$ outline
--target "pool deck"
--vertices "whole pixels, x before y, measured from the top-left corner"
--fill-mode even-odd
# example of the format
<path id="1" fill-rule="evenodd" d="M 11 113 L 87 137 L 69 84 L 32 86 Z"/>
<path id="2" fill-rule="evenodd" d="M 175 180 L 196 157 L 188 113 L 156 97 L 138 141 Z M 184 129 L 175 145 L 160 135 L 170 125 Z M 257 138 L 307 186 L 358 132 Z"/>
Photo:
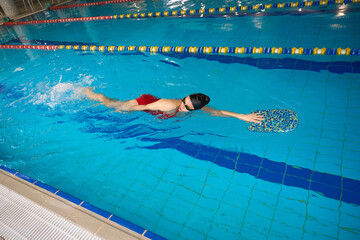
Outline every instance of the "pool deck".
<path id="1" fill-rule="evenodd" d="M 40 6 L 38 2 L 33 2 L 34 6 L 34 10 L 28 9 L 30 10 L 25 9 L 25 6 L 18 6 L 18 7 L 20 14 L 17 15 L 13 17 L 11 17 L 11 20 L 15 20 L 14 21 L 39 13 L 47 10 L 45 6 L 45 4 L 49 2 L 48 0 L 40 0 L 41 4 L 43 4 L 43 6 Z M 53 7 L 64 5 L 68 3 L 73 2 L 73 0 L 65 0 L 56 4 L 50 5 Z M 1 26 L 4 22 L 2 18 L 0 18 L 0 24 Z"/>
<path id="2" fill-rule="evenodd" d="M 30 201 L 34 208 L 41 209 L 45 209 L 49 210 L 60 218 L 61 218 L 73 225 L 74 224 L 86 231 L 95 238 L 108 239 L 122 239 L 126 240 L 145 239 L 150 239 L 145 236 L 146 230 L 141 234 L 133 231 L 110 220 L 109 220 L 112 215 L 108 218 L 103 217 L 81 206 L 82 203 L 78 205 L 44 189 L 35 185 L 36 182 L 31 183 L 15 175 L 0 169 L 0 185 L 1 189 L 9 189 L 10 193 L 14 192 L 14 195 L 20 194 L 21 195 Z M 21 213 L 21 218 L 32 218 L 31 214 L 24 210 L 19 212 Z M 13 219 L 6 219 L 6 221 L 16 221 L 16 214 L 14 214 Z M 12 231 L 20 232 L 21 229 L 12 229 Z M 67 230 L 71 233 L 71 228 Z M 0 216 L 2 213 L 0 207 Z M 8 192 L 6 195 L 10 195 Z M 0 236 L 6 238 L 6 236 Z M 34 228 L 36 227 L 34 223 Z M 66 229 L 62 231 L 67 231 Z"/>

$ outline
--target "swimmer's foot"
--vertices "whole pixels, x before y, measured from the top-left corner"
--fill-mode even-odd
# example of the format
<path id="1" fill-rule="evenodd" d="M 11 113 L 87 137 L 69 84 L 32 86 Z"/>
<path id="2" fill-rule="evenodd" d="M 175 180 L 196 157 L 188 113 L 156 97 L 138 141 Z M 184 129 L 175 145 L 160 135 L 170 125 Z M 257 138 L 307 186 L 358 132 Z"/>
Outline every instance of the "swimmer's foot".
<path id="1" fill-rule="evenodd" d="M 92 94 L 94 94 L 93 90 L 89 87 L 85 87 L 82 89 L 82 93 L 88 97 L 91 98 Z"/>

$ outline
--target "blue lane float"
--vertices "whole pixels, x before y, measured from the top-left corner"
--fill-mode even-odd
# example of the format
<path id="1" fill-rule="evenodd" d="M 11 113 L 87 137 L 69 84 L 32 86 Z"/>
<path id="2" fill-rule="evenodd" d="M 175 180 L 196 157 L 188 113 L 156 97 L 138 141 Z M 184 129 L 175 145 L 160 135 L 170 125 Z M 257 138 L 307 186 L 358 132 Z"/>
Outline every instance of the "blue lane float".
<path id="1" fill-rule="evenodd" d="M 292 47 L 294 48 L 278 47 L 213 47 L 201 46 L 203 47 L 193 46 L 188 47 L 184 46 L 112 46 L 80 45 L 58 45 L 57 49 L 62 50 L 64 49 L 69 50 L 71 49 L 76 50 L 88 51 L 97 52 L 112 52 L 135 51 L 155 53 L 177 53 L 200 54 L 265 54 L 288 55 L 345 55 L 360 56 L 360 49 L 342 48 L 317 48 L 319 47 L 311 48 L 301 48 Z"/>
<path id="2" fill-rule="evenodd" d="M 346 4 L 352 4 L 359 3 L 360 0 L 321 0 L 319 1 L 290 2 L 285 3 L 281 3 L 265 4 L 261 3 L 252 5 L 248 5 L 228 7 L 223 7 L 207 8 L 197 9 L 179 10 L 159 12 L 154 12 L 127 14 L 113 15 L 111 19 L 120 19 L 143 18 L 149 18 L 172 17 L 178 17 L 200 15 L 226 14 L 230 14 L 251 11 L 261 11 L 273 9 L 296 8 L 298 9 L 303 8 L 307 8 L 320 6 L 324 7 L 325 6 L 337 5 Z"/>
<path id="3" fill-rule="evenodd" d="M 116 52 L 133 51 L 155 53 L 175 53 L 198 54 L 219 54 L 223 55 L 232 54 L 262 54 L 285 55 L 345 55 L 360 56 L 360 49 L 352 48 L 317 48 L 319 47 L 311 48 L 297 48 L 295 47 L 291 48 L 281 47 L 213 47 L 201 46 L 203 47 L 192 46 L 188 47 L 184 46 L 115 46 L 93 45 L 0 45 L 0 49 L 23 49 L 46 50 L 74 50 L 79 51 L 102 52 Z"/>
<path id="4" fill-rule="evenodd" d="M 319 1 L 291 2 L 283 3 L 264 4 L 262 3 L 250 5 L 227 7 L 205 8 L 199 9 L 179 10 L 159 12 L 133 13 L 128 13 L 117 15 L 99 16 L 72 18 L 53 19 L 47 20 L 25 21 L 14 22 L 12 21 L 8 22 L 4 22 L 3 25 L 8 26 L 20 25 L 37 24 L 60 23 L 68 22 L 89 21 L 124 19 L 154 18 L 169 17 L 201 16 L 233 14 L 237 14 L 246 12 L 251 11 L 255 12 L 259 11 L 263 11 L 273 9 L 279 9 L 290 8 L 297 9 L 314 7 L 324 7 L 332 5 L 354 4 L 360 2 L 360 0 L 321 0 Z"/>

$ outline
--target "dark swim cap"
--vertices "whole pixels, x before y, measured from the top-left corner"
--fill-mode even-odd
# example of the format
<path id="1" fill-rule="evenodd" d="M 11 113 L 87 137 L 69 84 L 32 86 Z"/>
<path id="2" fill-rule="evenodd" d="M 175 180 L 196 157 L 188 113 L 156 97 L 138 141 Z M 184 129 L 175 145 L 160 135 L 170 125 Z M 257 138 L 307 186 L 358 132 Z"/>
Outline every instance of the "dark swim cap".
<path id="1" fill-rule="evenodd" d="M 189 96 L 191 101 L 193 105 L 195 110 L 196 110 L 200 109 L 206 105 L 210 102 L 210 98 L 206 95 L 199 93 L 195 93 L 197 94 L 192 94 Z"/>

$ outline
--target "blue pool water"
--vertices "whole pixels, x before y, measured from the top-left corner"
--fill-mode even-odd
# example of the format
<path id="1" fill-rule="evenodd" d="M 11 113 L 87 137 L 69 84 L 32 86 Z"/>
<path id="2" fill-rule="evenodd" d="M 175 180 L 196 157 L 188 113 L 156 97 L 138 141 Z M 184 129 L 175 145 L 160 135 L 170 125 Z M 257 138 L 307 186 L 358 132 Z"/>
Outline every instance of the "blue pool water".
<path id="1" fill-rule="evenodd" d="M 0 164 L 16 170 L 112 213 L 168 239 L 360 239 L 360 127 L 360 56 L 228 55 L 153 54 L 136 52 L 116 53 L 97 53 L 68 51 L 0 50 Z M 117 20 L 0 27 L 1 44 L 84 44 L 152 46 L 207 46 L 360 48 L 360 17 L 358 4 L 325 8 L 316 8 L 300 11 L 276 10 L 233 16 Z M 299 126 L 295 131 L 283 134 L 250 133 L 245 122 L 229 118 L 219 118 L 197 113 L 177 119 L 162 120 L 145 113 L 120 114 L 85 99 L 81 94 L 81 87 L 90 86 L 110 97 L 128 100 L 147 92 L 165 98 L 181 98 L 191 93 L 202 92 L 211 97 L 210 107 L 248 114 L 257 109 L 285 108 L 295 110 L 299 116 Z M 39 13 L 28 20 L 186 9 L 237 5 L 237 1 L 146 1 Z M 250 1 L 241 4 L 254 4 Z"/>

